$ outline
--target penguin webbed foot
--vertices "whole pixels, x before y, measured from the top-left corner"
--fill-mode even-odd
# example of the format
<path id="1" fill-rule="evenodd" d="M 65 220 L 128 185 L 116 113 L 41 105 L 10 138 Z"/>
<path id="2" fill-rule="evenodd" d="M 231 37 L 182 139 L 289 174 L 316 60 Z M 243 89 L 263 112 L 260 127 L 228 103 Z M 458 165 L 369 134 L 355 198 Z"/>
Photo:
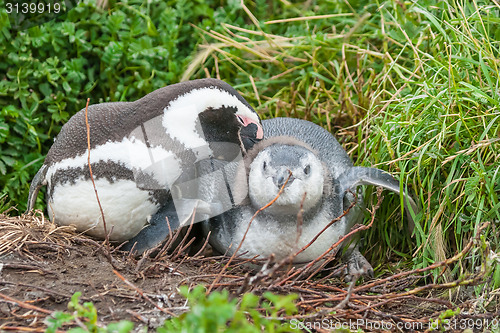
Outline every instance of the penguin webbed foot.
<path id="1" fill-rule="evenodd" d="M 371 265 L 363 255 L 356 249 L 345 256 L 343 260 L 346 262 L 347 266 L 345 274 L 345 280 L 349 282 L 355 280 L 358 276 L 363 276 L 371 278 L 374 278 L 374 271 Z"/>

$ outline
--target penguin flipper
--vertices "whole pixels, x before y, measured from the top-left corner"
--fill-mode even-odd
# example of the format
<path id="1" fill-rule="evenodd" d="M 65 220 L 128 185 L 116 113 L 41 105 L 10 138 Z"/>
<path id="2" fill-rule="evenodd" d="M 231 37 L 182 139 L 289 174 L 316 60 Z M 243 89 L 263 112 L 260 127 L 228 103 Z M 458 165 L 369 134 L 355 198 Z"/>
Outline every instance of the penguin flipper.
<path id="1" fill-rule="evenodd" d="M 40 188 L 46 184 L 46 179 L 45 179 L 47 172 L 47 166 L 48 165 L 44 164 L 42 166 L 36 174 L 33 179 L 31 183 L 27 202 L 27 209 L 25 212 L 25 214 L 29 213 L 34 208 L 39 190 L 40 190 Z"/>
<path id="2" fill-rule="evenodd" d="M 168 237 L 170 233 L 174 234 L 180 225 L 173 201 L 169 201 L 166 205 L 161 208 L 156 214 L 151 217 L 149 224 L 145 227 L 135 236 L 126 243 L 121 249 L 125 251 L 130 251 L 132 250 L 139 255 L 145 252 L 146 250 L 151 249 L 163 243 Z"/>
<path id="3" fill-rule="evenodd" d="M 354 189 L 360 185 L 370 185 L 379 186 L 399 194 L 401 193 L 399 182 L 393 176 L 386 172 L 376 168 L 358 167 L 352 167 L 344 172 L 339 178 L 338 180 L 340 195 L 344 195 L 345 192 L 350 189 Z M 404 200 L 403 200 L 409 223 L 410 229 L 413 230 L 414 226 L 414 221 L 412 216 L 410 210 L 416 215 L 420 210 L 416 203 L 406 190 L 403 191 Z"/>

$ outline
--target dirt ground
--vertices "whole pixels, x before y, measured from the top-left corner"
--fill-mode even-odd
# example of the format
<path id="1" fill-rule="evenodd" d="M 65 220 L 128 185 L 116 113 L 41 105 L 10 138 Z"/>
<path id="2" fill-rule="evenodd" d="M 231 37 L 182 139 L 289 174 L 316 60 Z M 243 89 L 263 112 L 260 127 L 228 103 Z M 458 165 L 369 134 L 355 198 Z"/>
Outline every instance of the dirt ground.
<path id="1" fill-rule="evenodd" d="M 33 216 L 14 217 L 0 214 L 0 331 L 20 331 L 43 332 L 46 327 L 44 320 L 55 310 L 66 311 L 71 296 L 78 291 L 82 293 L 81 301 L 92 301 L 98 310 L 99 319 L 103 324 L 126 319 L 135 322 L 136 328 L 147 327 L 152 331 L 167 318 L 188 311 L 185 299 L 178 294 L 178 286 L 203 284 L 216 290 L 227 289 L 236 297 L 243 292 L 250 291 L 260 294 L 268 290 L 280 294 L 297 293 L 299 314 L 285 319 L 294 321 L 313 332 L 326 332 L 333 328 L 362 329 L 367 332 L 394 331 L 426 331 L 430 320 L 437 318 L 447 310 L 462 309 L 453 319 L 456 326 L 449 326 L 447 331 L 463 332 L 465 328 L 486 333 L 485 325 L 499 319 L 498 305 L 485 309 L 478 305 L 479 300 L 470 297 L 471 286 L 460 287 L 460 293 L 452 292 L 448 285 L 430 285 L 425 283 L 428 270 L 403 272 L 358 284 L 349 293 L 347 284 L 335 277 L 334 271 L 343 267 L 318 270 L 315 266 L 307 270 L 269 263 L 264 270 L 249 270 L 242 260 L 234 259 L 228 269 L 222 269 L 229 259 L 212 255 L 209 248 L 192 257 L 177 251 L 139 258 L 134 258 L 111 247 L 111 254 L 102 243 L 77 233 L 69 227 L 56 227 L 38 212 Z M 476 284 L 487 279 L 478 272 L 471 283 Z"/>

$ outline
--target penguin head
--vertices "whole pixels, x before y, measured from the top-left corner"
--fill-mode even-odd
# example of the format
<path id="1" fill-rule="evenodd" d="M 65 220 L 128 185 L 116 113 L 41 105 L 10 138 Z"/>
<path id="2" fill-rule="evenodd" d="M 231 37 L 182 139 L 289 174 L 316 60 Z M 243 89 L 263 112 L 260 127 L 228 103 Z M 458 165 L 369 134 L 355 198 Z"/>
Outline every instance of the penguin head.
<path id="1" fill-rule="evenodd" d="M 242 152 L 244 154 L 263 138 L 263 131 L 258 115 L 251 109 L 242 105 L 236 105 L 226 104 L 218 108 L 208 107 L 199 114 L 200 125 L 205 138 L 213 152 L 213 156 L 227 161 L 231 161 L 235 159 L 238 154 Z"/>
<path id="2" fill-rule="evenodd" d="M 263 131 L 261 121 L 257 113 L 243 97 L 232 87 L 228 84 L 222 81 L 214 79 L 195 80 L 197 87 L 188 94 L 181 97 L 187 101 L 196 104 L 197 115 L 202 134 L 205 140 L 209 145 L 213 153 L 213 157 L 227 161 L 231 161 L 241 153 L 244 155 L 259 141 L 263 139 Z"/>
<path id="3" fill-rule="evenodd" d="M 272 201 L 283 186 L 283 191 L 274 203 L 265 210 L 269 213 L 279 215 L 296 215 L 302 207 L 306 212 L 317 205 L 323 196 L 326 173 L 324 166 L 312 149 L 308 147 L 303 143 L 298 144 L 289 137 L 277 137 L 263 141 L 272 141 L 272 143 L 259 151 L 253 159 L 249 166 L 249 197 L 254 206 L 260 208 Z"/>
<path id="4" fill-rule="evenodd" d="M 137 114 L 141 114 L 146 105 L 150 108 L 159 107 L 163 109 L 159 123 L 166 134 L 173 141 L 178 143 L 179 149 L 194 152 L 199 160 L 211 157 L 227 160 L 231 160 L 238 155 L 245 155 L 248 149 L 263 138 L 263 130 L 259 116 L 246 100 L 230 85 L 222 81 L 214 79 L 201 79 L 180 83 L 162 88 L 150 94 L 136 102 Z M 158 123 L 149 121 L 148 124 L 139 124 L 153 126 Z M 140 133 L 144 130 L 140 126 L 136 131 Z"/>

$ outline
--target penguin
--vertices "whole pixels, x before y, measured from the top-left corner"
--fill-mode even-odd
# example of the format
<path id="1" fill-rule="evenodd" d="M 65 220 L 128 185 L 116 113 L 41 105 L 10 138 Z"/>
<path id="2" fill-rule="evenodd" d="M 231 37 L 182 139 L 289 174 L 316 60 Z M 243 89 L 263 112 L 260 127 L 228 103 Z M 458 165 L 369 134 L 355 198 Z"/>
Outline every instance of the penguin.
<path id="1" fill-rule="evenodd" d="M 47 210 L 50 219 L 60 225 L 74 225 L 77 230 L 103 240 L 106 236 L 102 215 L 105 219 L 109 240 L 115 242 L 129 241 L 123 249 L 129 250 L 135 247 L 140 253 L 161 243 L 168 234 L 169 227 L 174 230 L 184 223 L 203 200 L 195 196 L 197 189 L 185 186 L 200 176 L 196 171 L 195 165 L 200 161 L 211 158 L 228 161 L 240 158 L 257 142 L 263 138 L 263 130 L 259 116 L 246 100 L 227 83 L 214 79 L 201 79 L 174 84 L 161 88 L 133 102 L 115 102 L 96 104 L 88 107 L 88 119 L 90 142 L 90 153 L 88 148 L 86 110 L 79 111 L 62 127 L 47 155 L 43 164 L 31 183 L 28 201 L 28 212 L 33 209 L 39 189 L 47 185 Z M 89 169 L 88 158 L 102 210 L 102 214 L 97 201 Z M 210 215 L 210 207 L 206 207 L 205 214 Z"/>
<path id="2" fill-rule="evenodd" d="M 273 254 L 276 260 L 282 260 L 297 253 L 320 234 L 308 248 L 293 257 L 293 264 L 300 265 L 313 261 L 349 232 L 353 226 L 363 221 L 363 192 L 359 185 L 375 185 L 403 195 L 407 213 L 411 220 L 410 210 L 418 214 L 417 205 L 406 191 L 400 191 L 399 181 L 386 172 L 375 168 L 355 167 L 350 158 L 332 134 L 316 124 L 304 120 L 289 118 L 277 118 L 262 121 L 265 139 L 256 144 L 246 155 L 243 163 L 221 162 L 217 168 L 224 171 L 237 186 L 233 196 L 239 197 L 237 205 L 219 215 L 206 219 L 203 223 L 203 232 L 209 236 L 209 243 L 218 252 L 231 256 L 236 250 L 242 258 L 266 258 Z M 355 246 L 351 246 L 345 256 L 348 277 L 359 275 L 373 276 L 373 268 Z M 215 185 L 208 182 L 200 187 L 200 191 L 207 193 L 214 190 Z M 352 209 L 322 233 L 321 232 L 331 221 L 341 216 L 354 203 Z M 276 201 L 252 218 L 257 211 L 278 196 Z M 210 200 L 219 201 L 221 196 L 212 193 Z M 243 179 L 247 180 L 246 187 L 241 185 Z M 299 211 L 302 222 L 298 224 Z"/>

